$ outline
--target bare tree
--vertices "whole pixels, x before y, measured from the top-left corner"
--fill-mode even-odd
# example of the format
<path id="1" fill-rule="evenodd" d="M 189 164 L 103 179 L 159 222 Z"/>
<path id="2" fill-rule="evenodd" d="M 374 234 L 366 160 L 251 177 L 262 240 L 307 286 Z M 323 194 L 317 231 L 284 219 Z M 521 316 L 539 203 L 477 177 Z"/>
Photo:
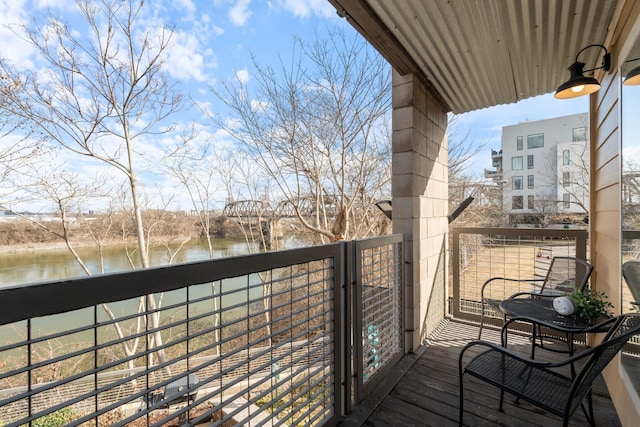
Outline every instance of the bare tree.
<path id="1" fill-rule="evenodd" d="M 636 230 L 640 228 L 640 163 L 632 160 L 628 160 L 624 162 L 622 177 L 622 207 L 624 223 L 623 226 L 626 229 Z"/>
<path id="2" fill-rule="evenodd" d="M 186 193 L 191 204 L 191 211 L 200 228 L 200 236 L 204 238 L 207 244 L 209 257 L 213 259 L 214 251 L 212 239 L 213 215 L 216 194 L 220 191 L 223 186 L 221 179 L 225 174 L 226 164 L 233 158 L 233 154 L 224 149 L 218 150 L 209 150 L 208 142 L 204 144 L 183 144 L 171 153 L 167 158 L 166 172 L 176 179 Z"/>
<path id="3" fill-rule="evenodd" d="M 101 188 L 102 180 L 96 180 L 88 185 L 81 184 L 76 174 L 70 173 L 63 170 L 47 169 L 40 167 L 30 167 L 31 174 L 30 178 L 30 185 L 24 190 L 33 193 L 42 200 L 52 203 L 59 215 L 59 223 L 50 223 L 41 221 L 34 217 L 22 216 L 36 225 L 60 238 L 64 243 L 76 261 L 87 275 L 92 274 L 77 251 L 72 239 L 73 229 L 79 230 L 81 218 L 81 207 L 91 198 L 97 198 L 100 194 L 104 194 Z"/>
<path id="4" fill-rule="evenodd" d="M 476 226 L 494 226 L 501 225 L 504 221 L 504 216 L 501 199 L 502 187 L 495 183 L 486 183 L 483 178 L 477 177 L 468 172 L 466 168 L 473 159 L 486 148 L 489 142 L 487 138 L 479 139 L 474 136 L 470 129 L 463 129 L 457 115 L 449 114 L 448 119 L 448 148 L 449 212 L 453 212 L 467 197 L 473 197 L 474 201 L 465 210 L 463 216 L 456 219 L 456 225 L 472 224 Z"/>
<path id="5" fill-rule="evenodd" d="M 82 233 L 88 233 L 96 244 L 100 253 L 99 260 L 99 273 L 104 273 L 104 259 L 103 255 L 104 242 L 111 228 L 109 224 L 113 222 L 114 211 L 111 207 L 103 218 L 107 219 L 108 223 L 103 229 L 103 235 L 99 234 L 97 227 L 93 227 L 91 222 L 86 219 L 82 211 L 82 207 L 87 205 L 88 201 L 102 197 L 107 198 L 109 193 L 106 189 L 104 183 L 109 181 L 99 177 L 93 180 L 88 184 L 83 184 L 76 174 L 66 171 L 58 165 L 52 164 L 48 167 L 40 163 L 24 167 L 21 171 L 27 179 L 24 191 L 40 201 L 53 204 L 57 213 L 59 221 L 41 221 L 35 216 L 19 215 L 24 219 L 62 240 L 84 273 L 89 276 L 93 274 L 77 249 L 77 243 L 83 239 Z M 110 319 L 117 335 L 121 342 L 122 350 L 127 357 L 133 356 L 137 351 L 140 339 L 139 335 L 144 326 L 144 316 L 138 316 L 133 323 L 135 331 L 131 331 L 136 338 L 128 341 L 124 340 L 126 334 L 121 323 L 109 305 L 105 303 L 100 305 Z M 127 362 L 129 369 L 135 368 L 135 363 L 133 358 Z M 139 311 L 143 305 L 143 299 L 139 300 Z"/>
<path id="6" fill-rule="evenodd" d="M 585 214 L 589 212 L 588 200 L 589 190 L 589 174 L 590 173 L 588 144 L 584 142 L 575 142 L 564 146 L 568 154 L 568 159 L 564 153 L 559 151 L 554 162 L 559 165 L 562 161 L 562 168 L 552 168 L 550 164 L 552 161 L 548 162 L 549 166 L 548 170 L 561 170 L 557 177 L 555 177 L 562 192 L 569 195 L 571 204 L 577 205 Z M 562 206 L 566 201 L 558 198 L 556 206 Z"/>
<path id="7" fill-rule="evenodd" d="M 5 114 L 4 106 L 11 102 L 9 94 L 13 95 L 20 90 L 19 83 L 0 73 L 0 141 L 0 195 L 0 207 L 7 208 L 11 202 L 8 198 L 14 196 L 19 192 L 19 188 L 10 184 L 9 178 L 14 175 L 19 175 L 21 168 L 36 160 L 42 152 L 42 147 L 37 140 L 30 138 L 31 130 L 22 120 L 17 120 L 9 115 Z"/>
<path id="8" fill-rule="evenodd" d="M 11 183 L 15 181 L 11 178 L 20 175 L 20 171 L 24 166 L 34 162 L 43 152 L 39 144 L 26 138 L 21 138 L 17 140 L 12 140 L 12 136 L 8 135 L 2 135 L 0 132 L 0 140 L 3 140 L 0 144 L 0 208 L 9 209 L 11 205 L 21 199 L 20 188 Z"/>
<path id="9" fill-rule="evenodd" d="M 137 163 L 140 159 L 136 150 L 136 142 L 144 137 L 173 132 L 173 124 L 166 121 L 182 107 L 182 98 L 175 84 L 169 80 L 164 69 L 165 55 L 170 46 L 173 30 L 162 27 L 144 28 L 138 21 L 145 5 L 145 0 L 105 0 L 98 2 L 87 0 L 76 0 L 77 12 L 87 30 L 85 35 L 53 16 L 14 28 L 16 34 L 35 48 L 44 71 L 18 70 L 4 59 L 0 59 L 0 73 L 18 86 L 19 90 L 5 90 L 6 85 L 1 86 L 4 101 L 1 107 L 6 115 L 31 125 L 42 139 L 53 142 L 74 154 L 96 160 L 119 171 L 126 177 L 132 205 L 140 262 L 143 268 L 149 267 L 149 258 L 139 193 Z M 155 310 L 158 304 L 153 295 L 147 295 L 147 304 L 152 314 L 148 316 L 154 328 L 159 327 L 159 312 Z M 162 346 L 160 332 L 153 335 L 156 345 Z"/>
<path id="10" fill-rule="evenodd" d="M 291 52 L 292 60 L 280 59 L 279 69 L 261 65 L 254 59 L 255 82 L 238 78 L 236 84 L 227 84 L 217 94 L 232 111 L 233 119 L 219 118 L 215 122 L 239 141 L 255 159 L 255 163 L 265 171 L 285 199 L 292 205 L 298 219 L 303 226 L 325 239 L 332 240 L 361 236 L 366 231 L 358 229 L 375 208 L 373 203 L 388 191 L 391 175 L 388 133 L 390 106 L 390 70 L 387 63 L 360 39 L 347 37 L 343 31 L 333 30 L 327 40 L 319 37 L 309 44 L 295 39 Z"/>
<path id="11" fill-rule="evenodd" d="M 135 218 L 141 265 L 146 268 L 149 262 L 139 199 L 135 145 L 137 140 L 145 136 L 171 132 L 173 128 L 166 120 L 181 107 L 182 98 L 174 84 L 169 81 L 163 69 L 164 56 L 170 44 L 172 31 L 166 28 L 145 29 L 136 24 L 145 2 L 132 0 L 95 1 L 79 0 L 75 3 L 80 15 L 89 30 L 87 36 L 80 36 L 70 27 L 51 15 L 43 22 L 37 20 L 16 29 L 16 33 L 36 49 L 46 69 L 42 72 L 14 68 L 5 60 L 0 60 L 0 72 L 8 76 L 19 86 L 19 90 L 6 91 L 2 94 L 8 101 L 1 106 L 4 111 L 19 120 L 25 121 L 40 131 L 41 136 L 78 155 L 92 158 L 118 170 L 128 179 Z"/>
<path id="12" fill-rule="evenodd" d="M 265 185 L 265 177 L 250 168 L 252 161 L 245 154 L 227 150 L 223 146 L 211 151 L 208 144 L 199 146 L 184 146 L 172 153 L 167 172 L 178 180 L 186 190 L 192 204 L 192 212 L 200 226 L 201 233 L 208 245 L 210 258 L 214 257 L 212 238 L 212 214 L 215 195 L 222 191 L 226 194 L 226 201 L 231 202 L 236 197 L 240 197 L 250 203 L 254 203 L 254 208 L 249 216 L 236 215 L 231 220 L 237 221 L 239 230 L 243 233 L 248 253 L 253 253 L 259 249 L 268 247 L 265 240 L 267 236 L 262 232 L 261 224 L 274 220 L 270 206 L 265 209 L 268 204 L 268 189 Z M 261 324 L 267 324 L 266 331 L 269 343 L 271 334 L 270 317 L 271 271 L 258 273 L 262 282 L 263 304 L 265 320 Z M 220 315 L 216 314 L 213 319 L 215 326 L 220 324 Z M 211 282 L 212 294 L 217 294 L 216 283 Z M 214 312 L 218 312 L 217 299 L 213 298 Z M 216 330 L 215 337 L 217 342 L 220 331 Z M 216 351 L 221 352 L 220 345 Z"/>
<path id="13" fill-rule="evenodd" d="M 489 141 L 487 138 L 479 139 L 474 136 L 469 128 L 463 129 L 461 124 L 458 121 L 460 117 L 450 113 L 448 116 L 448 171 L 449 181 L 455 183 L 458 179 L 467 180 L 469 176 L 465 169 L 470 161 L 487 147 Z"/>

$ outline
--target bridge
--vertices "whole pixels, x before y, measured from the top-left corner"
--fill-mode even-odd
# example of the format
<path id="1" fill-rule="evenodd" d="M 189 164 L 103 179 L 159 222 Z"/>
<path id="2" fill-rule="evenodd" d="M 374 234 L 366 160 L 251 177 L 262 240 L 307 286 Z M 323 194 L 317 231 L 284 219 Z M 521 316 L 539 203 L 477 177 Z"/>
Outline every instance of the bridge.
<path id="1" fill-rule="evenodd" d="M 244 219 L 255 218 L 259 218 L 276 220 L 282 218 L 292 218 L 296 217 L 294 205 L 287 200 L 280 201 L 274 208 L 268 201 L 256 200 L 242 200 L 228 202 L 223 209 L 222 216 Z M 310 196 L 299 199 L 298 206 L 299 211 L 302 217 L 312 217 L 317 214 L 316 199 Z M 324 211 L 327 216 L 334 217 L 337 213 L 337 209 L 334 203 L 335 198 L 329 198 L 325 204 Z"/>
<path id="2" fill-rule="evenodd" d="M 262 243 L 268 250 L 279 246 L 277 241 L 282 239 L 282 229 L 279 223 L 281 219 L 296 217 L 294 205 L 287 200 L 280 201 L 274 208 L 268 201 L 260 200 L 241 200 L 227 202 L 222 212 L 222 218 L 234 219 L 245 226 L 253 227 L 258 225 L 262 238 Z M 315 216 L 318 212 L 316 199 L 312 197 L 306 197 L 299 200 L 298 207 L 301 216 L 311 218 Z M 337 209 L 333 202 L 334 198 L 329 202 L 325 203 L 323 214 L 332 217 L 337 216 Z M 257 225 L 255 221 L 260 222 Z"/>

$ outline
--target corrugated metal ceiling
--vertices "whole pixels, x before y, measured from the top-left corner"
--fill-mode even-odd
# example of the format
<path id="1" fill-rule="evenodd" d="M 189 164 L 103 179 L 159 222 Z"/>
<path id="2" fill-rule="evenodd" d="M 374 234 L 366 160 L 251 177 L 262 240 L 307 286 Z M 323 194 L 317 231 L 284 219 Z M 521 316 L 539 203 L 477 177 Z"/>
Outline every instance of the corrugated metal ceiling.
<path id="1" fill-rule="evenodd" d="M 459 113 L 511 102 L 551 92 L 570 77 L 567 69 L 581 49 L 590 44 L 604 44 L 608 27 L 617 4 L 614 0 L 363 0 L 354 2 L 337 0 L 348 10 L 348 3 L 367 4 L 410 55 L 453 112 Z M 590 48 L 579 57 L 588 69 L 600 66 L 602 49 Z M 359 24 L 366 28 L 367 22 Z"/>

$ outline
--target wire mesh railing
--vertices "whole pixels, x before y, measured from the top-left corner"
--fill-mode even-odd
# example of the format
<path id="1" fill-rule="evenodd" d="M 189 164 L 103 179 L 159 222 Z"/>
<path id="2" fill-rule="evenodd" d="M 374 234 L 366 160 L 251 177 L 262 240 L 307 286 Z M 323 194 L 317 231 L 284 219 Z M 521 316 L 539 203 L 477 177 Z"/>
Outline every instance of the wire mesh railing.
<path id="1" fill-rule="evenodd" d="M 208 424 L 214 426 L 316 425 L 335 424 L 347 407 L 349 367 L 377 362 L 375 376 L 402 354 L 401 235 L 285 251 L 266 253 L 122 273 L 0 289 L 5 309 L 0 314 L 0 426 L 48 425 L 52 422 L 73 426 L 155 426 Z M 369 326 L 376 325 L 376 359 L 351 352 L 349 343 L 374 335 Z M 363 290 L 360 308 L 351 319 L 348 277 L 356 278 L 353 289 Z M 362 379 L 363 369 L 356 371 Z"/>
<path id="2" fill-rule="evenodd" d="M 632 230 L 623 230 L 622 235 L 622 246 L 621 255 L 623 267 L 626 262 L 640 262 L 640 231 Z M 639 291 L 637 283 L 629 283 L 625 278 L 621 282 L 622 312 L 635 312 L 640 311 L 640 302 L 637 297 Z M 623 358 L 624 362 L 634 367 L 634 372 L 638 370 L 638 366 L 640 366 L 640 335 L 636 335 L 629 340 L 623 351 L 623 355 L 633 357 L 633 361 L 627 357 Z M 635 289 L 631 290 L 634 285 Z"/>
<path id="3" fill-rule="evenodd" d="M 403 313 L 402 238 L 400 234 L 372 240 L 355 241 L 355 313 L 360 315 L 355 319 L 356 331 L 360 331 L 361 337 L 356 337 L 357 387 L 358 392 L 356 399 L 360 399 L 369 392 L 365 387 L 377 377 L 384 377 L 386 369 L 394 364 L 397 359 L 404 354 L 402 339 L 404 328 Z"/>
<path id="4" fill-rule="evenodd" d="M 343 251 L 340 245 L 326 246 L 263 254 L 0 290 L 1 299 L 12 308 L 0 316 L 2 342 L 0 348 L 0 424 L 5 426 L 44 425 L 54 419 L 63 419 L 65 425 L 194 425 L 205 422 L 215 425 L 239 424 L 249 426 L 285 424 L 319 425 L 337 418 L 341 391 L 336 355 L 343 354 L 335 331 L 342 320 L 340 313 Z"/>
<path id="5" fill-rule="evenodd" d="M 486 280 L 493 277 L 503 277 L 521 280 L 503 288 L 502 295 L 492 295 L 496 299 L 504 299 L 517 292 L 531 291 L 531 284 L 524 280 L 536 278 L 544 279 L 553 257 L 576 257 L 587 260 L 587 231 L 578 229 L 535 229 L 513 228 L 455 228 L 453 232 L 452 271 L 453 292 L 452 310 L 455 317 L 479 322 L 482 309 L 481 300 L 481 289 Z M 489 313 L 489 317 L 485 322 L 502 325 L 502 317 L 497 313 Z"/>

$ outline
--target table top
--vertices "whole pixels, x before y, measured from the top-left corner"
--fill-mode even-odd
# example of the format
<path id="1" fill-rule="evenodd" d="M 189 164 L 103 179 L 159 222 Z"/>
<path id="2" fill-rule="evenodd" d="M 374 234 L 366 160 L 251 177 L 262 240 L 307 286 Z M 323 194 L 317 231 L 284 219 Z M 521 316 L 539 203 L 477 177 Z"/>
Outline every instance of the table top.
<path id="1" fill-rule="evenodd" d="M 528 317 L 536 320 L 542 325 L 550 327 L 560 331 L 578 333 L 587 329 L 598 322 L 590 322 L 575 315 L 565 316 L 558 314 L 553 307 L 553 298 L 543 298 L 535 297 L 533 298 L 508 298 L 500 303 L 501 310 L 507 315 L 511 317 Z M 605 319 L 596 319 L 600 321 Z"/>

